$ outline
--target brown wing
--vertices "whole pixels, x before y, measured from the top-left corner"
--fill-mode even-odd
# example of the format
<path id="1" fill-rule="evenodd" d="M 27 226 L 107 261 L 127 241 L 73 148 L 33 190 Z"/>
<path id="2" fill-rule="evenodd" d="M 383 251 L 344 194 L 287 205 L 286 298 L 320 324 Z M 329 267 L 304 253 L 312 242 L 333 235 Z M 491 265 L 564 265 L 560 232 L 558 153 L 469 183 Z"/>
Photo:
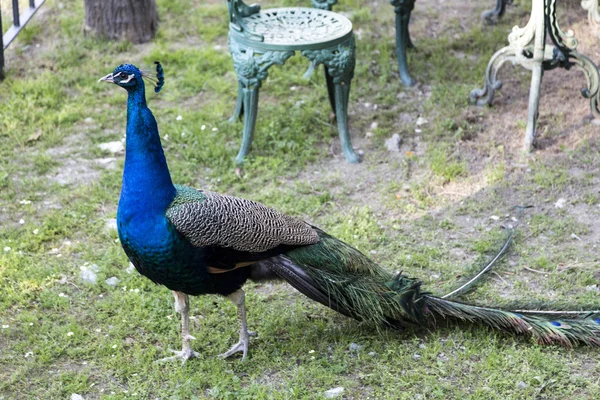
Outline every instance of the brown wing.
<path id="1" fill-rule="evenodd" d="M 316 231 L 308 224 L 298 219 L 288 216 L 254 201 L 234 197 L 206 191 L 199 191 L 200 196 L 194 201 L 179 202 L 171 206 L 167 211 L 167 216 L 177 230 L 187 238 L 196 247 L 215 246 L 256 253 L 267 251 L 280 245 L 306 245 L 313 244 L 319 241 L 319 237 Z"/>

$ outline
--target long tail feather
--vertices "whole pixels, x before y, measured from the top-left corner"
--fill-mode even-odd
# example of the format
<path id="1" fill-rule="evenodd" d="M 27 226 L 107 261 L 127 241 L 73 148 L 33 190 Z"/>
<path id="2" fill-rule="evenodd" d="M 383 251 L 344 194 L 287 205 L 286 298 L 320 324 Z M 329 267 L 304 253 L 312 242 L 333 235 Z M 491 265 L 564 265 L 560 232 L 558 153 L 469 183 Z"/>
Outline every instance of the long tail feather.
<path id="1" fill-rule="evenodd" d="M 520 223 L 522 215 L 527 208 L 531 208 L 533 206 L 516 206 L 512 208 L 519 210 L 514 227 L 506 226 L 507 234 L 505 241 L 498 252 L 480 271 L 461 286 L 440 297 L 446 299 L 458 298 L 461 295 L 473 289 L 474 285 L 478 283 L 487 272 L 491 270 L 496 263 L 505 255 L 512 244 L 514 237 L 514 235 Z"/>
<path id="2" fill-rule="evenodd" d="M 536 315 L 534 310 L 527 314 L 491 308 L 475 306 L 447 300 L 430 296 L 425 296 L 426 305 L 431 317 L 453 318 L 471 322 L 485 324 L 495 329 L 512 332 L 534 338 L 539 344 L 559 344 L 566 347 L 572 347 L 577 344 L 585 344 L 591 346 L 600 346 L 600 314 L 596 311 L 589 312 L 583 315 L 579 311 L 574 315 L 570 312 L 553 311 L 550 315 L 540 314 Z"/>

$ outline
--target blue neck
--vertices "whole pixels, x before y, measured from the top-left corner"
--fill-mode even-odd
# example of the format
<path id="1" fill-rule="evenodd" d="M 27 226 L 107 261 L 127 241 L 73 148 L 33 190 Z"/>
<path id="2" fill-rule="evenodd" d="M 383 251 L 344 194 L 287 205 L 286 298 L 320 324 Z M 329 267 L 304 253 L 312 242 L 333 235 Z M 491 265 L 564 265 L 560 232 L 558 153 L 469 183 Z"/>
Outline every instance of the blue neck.
<path id="1" fill-rule="evenodd" d="M 121 198 L 119 204 L 119 214 L 129 214 L 162 215 L 175 196 L 176 192 L 171 179 L 167 164 L 161 144 L 156 121 L 152 113 L 146 104 L 144 88 L 142 84 L 128 90 L 126 141 L 126 151 Z"/>

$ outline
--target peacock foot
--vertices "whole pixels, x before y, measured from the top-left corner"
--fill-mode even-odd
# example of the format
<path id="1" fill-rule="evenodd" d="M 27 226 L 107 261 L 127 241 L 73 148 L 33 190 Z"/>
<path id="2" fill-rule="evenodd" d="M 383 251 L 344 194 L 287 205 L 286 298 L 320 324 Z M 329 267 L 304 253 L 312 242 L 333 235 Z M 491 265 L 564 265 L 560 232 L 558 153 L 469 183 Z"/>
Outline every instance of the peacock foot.
<path id="1" fill-rule="evenodd" d="M 231 349 L 226 352 L 219 355 L 218 357 L 224 359 L 229 357 L 237 352 L 241 352 L 243 353 L 242 360 L 243 362 L 245 360 L 247 355 L 249 342 L 247 337 L 244 339 L 240 338 L 240 341 L 234 345 Z"/>
<path id="2" fill-rule="evenodd" d="M 199 358 L 200 354 L 199 353 L 188 348 L 189 349 L 182 349 L 181 351 L 173 350 L 169 350 L 176 355 L 164 358 L 156 361 L 158 363 L 162 363 L 180 360 L 182 362 L 182 366 L 188 360 L 192 358 Z"/>

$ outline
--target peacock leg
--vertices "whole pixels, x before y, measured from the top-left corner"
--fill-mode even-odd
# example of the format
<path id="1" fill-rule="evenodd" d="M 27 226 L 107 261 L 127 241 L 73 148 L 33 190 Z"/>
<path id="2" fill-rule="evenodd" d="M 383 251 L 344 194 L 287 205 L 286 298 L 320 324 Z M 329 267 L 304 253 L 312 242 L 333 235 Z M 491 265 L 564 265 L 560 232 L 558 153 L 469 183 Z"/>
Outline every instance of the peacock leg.
<path id="1" fill-rule="evenodd" d="M 172 291 L 175 299 L 175 310 L 182 315 L 182 350 L 180 351 L 170 350 L 176 355 L 158 360 L 160 362 L 164 362 L 176 360 L 181 360 L 184 364 L 189 358 L 199 357 L 199 354 L 191 349 L 190 341 L 196 339 L 189 334 L 189 296 L 183 293 L 175 291 Z"/>
<path id="2" fill-rule="evenodd" d="M 243 352 L 242 361 L 245 360 L 248 352 L 249 336 L 246 317 L 245 306 L 245 292 L 241 289 L 239 289 L 227 297 L 227 298 L 234 303 L 237 307 L 238 318 L 240 323 L 239 341 L 228 351 L 219 355 L 220 358 L 226 358 L 237 352 Z"/>

